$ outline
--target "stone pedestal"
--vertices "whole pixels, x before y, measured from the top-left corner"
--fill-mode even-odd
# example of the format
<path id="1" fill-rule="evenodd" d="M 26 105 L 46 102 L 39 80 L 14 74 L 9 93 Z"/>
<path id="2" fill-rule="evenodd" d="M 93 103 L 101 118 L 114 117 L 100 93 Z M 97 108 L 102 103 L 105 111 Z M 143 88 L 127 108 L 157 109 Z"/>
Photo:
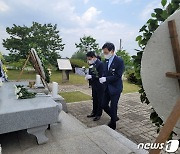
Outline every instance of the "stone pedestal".
<path id="1" fill-rule="evenodd" d="M 58 96 L 57 98 L 53 98 L 54 101 L 61 104 L 62 106 L 62 110 L 67 113 L 68 111 L 66 103 L 63 97 L 59 95 Z"/>
<path id="2" fill-rule="evenodd" d="M 68 82 L 69 80 L 69 71 L 67 70 L 62 70 L 62 82 Z"/>
<path id="3" fill-rule="evenodd" d="M 51 97 L 37 96 L 35 98 L 29 99 L 17 99 L 15 93 L 14 84 L 18 85 L 22 85 L 25 83 L 17 82 L 19 83 L 11 82 L 6 82 L 0 89 L 0 134 L 22 130 L 27 130 L 29 134 L 30 133 L 36 136 L 37 140 L 38 143 L 41 144 L 47 142 L 48 140 L 44 133 L 47 128 L 49 124 L 57 123 L 59 120 L 59 114 L 62 109 L 62 106 L 55 102 Z"/>

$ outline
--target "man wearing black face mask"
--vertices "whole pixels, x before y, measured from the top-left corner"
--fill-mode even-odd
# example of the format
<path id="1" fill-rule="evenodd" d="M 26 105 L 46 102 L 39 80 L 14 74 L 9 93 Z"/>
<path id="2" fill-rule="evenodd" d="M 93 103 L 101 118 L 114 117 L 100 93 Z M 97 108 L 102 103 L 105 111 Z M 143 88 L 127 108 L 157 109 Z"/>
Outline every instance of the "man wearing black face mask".
<path id="1" fill-rule="evenodd" d="M 104 86 L 104 95 L 102 103 L 102 106 L 105 112 L 111 117 L 111 121 L 109 122 L 108 126 L 113 129 L 116 129 L 116 121 L 120 119 L 117 116 L 117 109 L 118 103 L 122 90 L 123 90 L 122 75 L 124 71 L 124 64 L 123 60 L 119 57 L 116 56 L 114 52 L 115 52 L 115 48 L 114 44 L 107 42 L 109 43 L 105 43 L 102 48 L 103 50 L 104 56 L 106 60 L 105 64 L 104 65 L 104 69 L 103 78 L 102 76 L 99 80 Z M 110 105 L 109 107 L 109 102 L 111 102 Z"/>
<path id="2" fill-rule="evenodd" d="M 91 114 L 87 116 L 88 118 L 93 117 L 95 118 L 93 120 L 95 121 L 99 120 L 102 114 L 102 110 L 101 106 L 103 95 L 103 85 L 99 82 L 99 78 L 103 77 L 102 76 L 103 70 L 103 63 L 98 59 L 97 58 L 94 52 L 89 52 L 85 55 L 87 56 L 87 60 L 90 65 L 89 71 L 89 75 L 86 75 L 85 79 L 91 81 L 92 90 L 93 104 L 93 109 Z"/>

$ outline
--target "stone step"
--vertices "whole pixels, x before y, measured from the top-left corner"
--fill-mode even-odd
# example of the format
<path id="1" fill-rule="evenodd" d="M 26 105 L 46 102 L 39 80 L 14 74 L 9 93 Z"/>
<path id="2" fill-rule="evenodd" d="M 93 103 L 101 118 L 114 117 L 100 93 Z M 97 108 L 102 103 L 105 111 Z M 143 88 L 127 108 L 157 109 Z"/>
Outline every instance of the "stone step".
<path id="1" fill-rule="evenodd" d="M 1 141 L 3 154 L 9 153 L 28 154 L 86 154 L 133 154 L 131 153 L 140 154 L 146 154 L 147 152 L 143 150 L 138 150 L 137 145 L 122 135 L 106 126 L 105 125 L 92 128 L 88 128 L 78 120 L 74 117 L 62 111 L 60 115 L 61 121 L 60 123 L 55 124 L 51 126 L 51 129 L 46 131 L 46 135 L 49 139 L 48 143 L 41 145 L 37 145 L 36 140 L 34 136 L 30 135 L 25 131 L 20 131 L 16 132 L 3 136 L 4 140 Z"/>
<path id="2" fill-rule="evenodd" d="M 141 150 L 137 149 L 137 144 L 136 144 L 127 138 L 123 135 L 113 130 L 107 126 L 105 125 L 101 125 L 103 126 L 98 126 L 93 128 L 87 129 L 85 133 L 86 133 L 89 138 L 105 151 L 105 153 L 113 153 L 117 154 L 119 153 L 128 154 L 132 153 L 139 154 L 144 154 L 148 153 L 147 151 L 143 150 Z"/>

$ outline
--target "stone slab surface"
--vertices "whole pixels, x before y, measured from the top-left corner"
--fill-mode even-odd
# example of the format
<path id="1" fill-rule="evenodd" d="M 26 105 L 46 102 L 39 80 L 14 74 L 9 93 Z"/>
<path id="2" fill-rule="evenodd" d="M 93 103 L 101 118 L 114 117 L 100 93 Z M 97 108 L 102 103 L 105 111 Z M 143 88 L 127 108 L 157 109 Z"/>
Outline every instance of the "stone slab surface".
<path id="1" fill-rule="evenodd" d="M 34 136 L 28 134 L 24 131 L 20 131 L 6 134 L 0 134 L 0 143 L 2 146 L 2 150 L 3 154 L 8 154 L 12 152 L 19 154 L 53 154 L 117 154 L 121 153 L 126 154 L 139 153 L 135 151 L 132 147 L 127 147 L 135 144 L 127 138 L 128 144 L 125 144 L 126 141 L 122 142 L 119 138 L 123 138 L 122 134 L 117 133 L 106 126 L 101 126 L 93 128 L 88 128 L 78 120 L 62 111 L 60 115 L 61 123 L 51 125 L 51 129 L 46 131 L 46 135 L 49 139 L 48 143 L 41 145 L 37 145 L 36 140 Z M 115 133 L 113 137 L 113 132 Z"/>
<path id="2" fill-rule="evenodd" d="M 28 129 L 30 133 L 34 134 L 34 135 L 38 136 L 39 140 L 41 137 L 44 141 L 40 141 L 39 143 L 43 143 L 46 138 L 42 136 L 43 132 L 40 136 L 39 132 L 42 130 L 46 130 L 43 128 L 47 128 L 48 124 L 52 124 L 58 122 L 58 117 L 61 110 L 61 106 L 59 105 L 53 100 L 49 97 L 37 97 L 30 99 L 17 99 L 15 94 L 14 91 L 15 91 L 14 84 L 18 84 L 22 85 L 24 83 L 6 82 L 0 89 L 0 123 L 3 125 L 0 125 L 0 134 L 16 131 L 21 130 Z M 32 130 L 31 128 L 33 128 L 33 132 Z"/>

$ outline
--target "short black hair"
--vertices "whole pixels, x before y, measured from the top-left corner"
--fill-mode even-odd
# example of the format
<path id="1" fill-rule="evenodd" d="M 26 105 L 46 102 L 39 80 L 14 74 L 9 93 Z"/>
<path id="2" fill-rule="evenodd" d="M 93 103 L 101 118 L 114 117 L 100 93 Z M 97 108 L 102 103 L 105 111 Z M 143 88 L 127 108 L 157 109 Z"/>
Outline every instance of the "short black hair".
<path id="1" fill-rule="evenodd" d="M 107 48 L 109 51 L 113 51 L 111 50 L 115 51 L 115 47 L 113 43 L 107 42 L 102 46 L 102 50 L 103 49 Z"/>
<path id="2" fill-rule="evenodd" d="M 87 53 L 86 56 L 87 57 L 96 57 L 95 52 L 91 51 Z"/>

